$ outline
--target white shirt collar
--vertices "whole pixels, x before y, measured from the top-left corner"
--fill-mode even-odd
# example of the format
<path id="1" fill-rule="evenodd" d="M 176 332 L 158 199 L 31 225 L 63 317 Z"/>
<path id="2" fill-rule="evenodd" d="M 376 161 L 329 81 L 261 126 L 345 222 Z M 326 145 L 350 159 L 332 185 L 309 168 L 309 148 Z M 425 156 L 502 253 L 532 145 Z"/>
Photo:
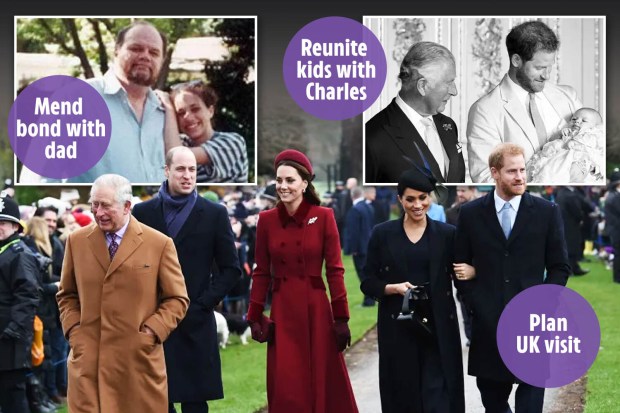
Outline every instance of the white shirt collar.
<path id="1" fill-rule="evenodd" d="M 363 199 L 365 198 L 361 197 L 356 199 L 354 199 L 352 204 L 355 205 L 365 200 Z"/>
<path id="2" fill-rule="evenodd" d="M 508 201 L 506 201 L 499 197 L 496 190 L 494 190 L 494 199 L 496 212 L 499 213 L 502 209 L 505 203 L 509 202 L 514 210 L 514 211 L 518 211 L 519 206 L 522 198 L 522 196 L 520 195 L 514 197 Z"/>
<path id="3" fill-rule="evenodd" d="M 412 124 L 419 130 L 418 126 L 422 128 L 421 130 L 423 131 L 425 127 L 422 122 L 422 118 L 428 118 L 432 119 L 432 117 L 426 117 L 421 115 L 407 104 L 398 94 L 395 99 L 396 103 L 399 107 L 405 114 Z"/>

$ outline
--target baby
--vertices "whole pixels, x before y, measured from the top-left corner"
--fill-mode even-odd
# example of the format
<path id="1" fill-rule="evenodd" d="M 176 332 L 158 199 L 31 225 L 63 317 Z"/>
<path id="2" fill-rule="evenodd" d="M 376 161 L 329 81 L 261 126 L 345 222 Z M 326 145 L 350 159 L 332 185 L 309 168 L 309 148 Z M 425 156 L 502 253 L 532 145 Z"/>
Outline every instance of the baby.
<path id="1" fill-rule="evenodd" d="M 603 183 L 602 169 L 605 165 L 604 153 L 605 135 L 602 118 L 596 110 L 584 107 L 576 111 L 571 120 L 571 127 L 561 130 L 561 138 L 547 142 L 540 151 L 536 152 L 529 160 L 526 167 L 529 182 L 538 183 Z"/>

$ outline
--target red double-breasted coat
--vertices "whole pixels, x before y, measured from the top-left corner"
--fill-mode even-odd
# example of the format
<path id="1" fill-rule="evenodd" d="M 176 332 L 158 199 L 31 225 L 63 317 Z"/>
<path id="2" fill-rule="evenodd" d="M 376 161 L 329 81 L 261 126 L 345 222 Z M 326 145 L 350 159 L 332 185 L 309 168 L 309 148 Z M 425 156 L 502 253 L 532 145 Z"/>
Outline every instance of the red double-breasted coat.
<path id="1" fill-rule="evenodd" d="M 257 265 L 254 272 L 248 319 L 257 322 L 262 315 L 266 295 L 272 280 L 272 296 L 271 317 L 275 324 L 275 338 L 268 344 L 267 361 L 267 384 L 269 412 L 274 413 L 346 413 L 358 411 L 342 354 L 337 349 L 336 338 L 333 328 L 334 319 L 349 317 L 339 237 L 332 209 L 312 205 L 304 201 L 293 216 L 289 216 L 284 206 L 280 203 L 276 208 L 261 213 L 258 221 L 255 259 Z M 326 278 L 331 298 L 331 306 L 322 276 L 323 262 L 326 263 Z"/>

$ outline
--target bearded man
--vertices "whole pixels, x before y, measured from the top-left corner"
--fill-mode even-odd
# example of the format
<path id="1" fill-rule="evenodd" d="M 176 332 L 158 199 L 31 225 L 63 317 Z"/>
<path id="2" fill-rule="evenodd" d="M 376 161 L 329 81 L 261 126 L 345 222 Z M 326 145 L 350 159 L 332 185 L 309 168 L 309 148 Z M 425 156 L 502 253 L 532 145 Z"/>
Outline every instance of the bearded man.
<path id="1" fill-rule="evenodd" d="M 534 285 L 547 284 L 565 285 L 570 272 L 562 220 L 558 206 L 540 197 L 535 197 L 526 192 L 526 178 L 524 149 L 510 142 L 496 146 L 489 156 L 489 170 L 495 182 L 495 189 L 485 196 L 463 204 L 459 214 L 456 238 L 455 261 L 467 263 L 475 267 L 475 278 L 460 282 L 458 287 L 472 320 L 472 333 L 469 353 L 468 374 L 476 377 L 483 404 L 487 412 L 512 412 L 507 401 L 516 380 L 515 376 L 509 371 L 500 357 L 496 337 L 498 323 L 501 313 L 509 301 L 522 291 Z M 515 396 L 516 412 L 542 412 L 545 388 L 539 388 L 520 381 Z M 463 276 L 457 271 L 456 280 Z"/>

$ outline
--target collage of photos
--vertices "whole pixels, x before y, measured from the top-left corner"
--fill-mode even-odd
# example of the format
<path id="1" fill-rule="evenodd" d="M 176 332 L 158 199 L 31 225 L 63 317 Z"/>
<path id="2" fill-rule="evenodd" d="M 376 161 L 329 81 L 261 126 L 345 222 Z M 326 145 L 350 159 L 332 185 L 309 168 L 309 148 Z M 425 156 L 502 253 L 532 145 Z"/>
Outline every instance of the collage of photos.
<path id="1" fill-rule="evenodd" d="M 5 114 L 9 127 L 0 129 L 0 242 L 0 413 L 209 413 L 509 413 L 612 412 L 617 410 L 620 338 L 615 325 L 620 278 L 620 156 L 617 120 L 613 119 L 610 16 L 374 14 L 361 9 L 338 16 L 270 11 L 215 15 L 32 15 L 16 13 L 13 17 L 11 103 Z M 308 96 L 311 84 L 335 93 Z M 333 20 L 341 26 L 325 30 Z"/>

